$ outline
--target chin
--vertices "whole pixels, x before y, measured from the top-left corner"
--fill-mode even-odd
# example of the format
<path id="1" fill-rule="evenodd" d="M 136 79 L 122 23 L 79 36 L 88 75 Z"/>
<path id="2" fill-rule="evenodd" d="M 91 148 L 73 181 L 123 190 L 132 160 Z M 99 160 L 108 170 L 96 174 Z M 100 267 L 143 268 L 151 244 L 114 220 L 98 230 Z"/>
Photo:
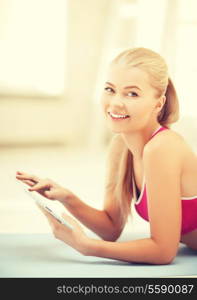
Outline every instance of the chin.
<path id="1" fill-rule="evenodd" d="M 116 128 L 112 127 L 113 126 L 108 126 L 109 130 L 114 133 L 125 133 L 128 131 L 126 130 L 122 129 L 118 128 L 120 129 Z"/>

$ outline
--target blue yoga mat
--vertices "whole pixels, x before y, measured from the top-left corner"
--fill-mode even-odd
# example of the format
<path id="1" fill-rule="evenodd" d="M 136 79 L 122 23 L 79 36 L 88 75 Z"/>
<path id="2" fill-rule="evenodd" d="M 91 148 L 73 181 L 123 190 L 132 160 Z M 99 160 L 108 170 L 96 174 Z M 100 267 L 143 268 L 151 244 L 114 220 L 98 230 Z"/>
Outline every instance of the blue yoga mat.
<path id="1" fill-rule="evenodd" d="M 71 278 L 76 277 L 80 278 L 89 277 L 106 277 L 110 278 L 117 277 L 131 278 L 142 277 L 148 278 L 149 277 L 167 277 L 191 275 L 197 275 L 197 252 L 190 249 L 184 245 L 180 244 L 177 256 L 171 265 L 155 265 L 131 263 L 109 259 L 81 255 L 81 254 L 62 242 L 54 238 L 53 234 L 0 234 L 0 278 L 11 277 L 17 278 L 22 277 L 58 277 Z M 131 238 L 124 236 L 124 240 L 131 240 Z M 139 238 L 139 234 L 136 238 L 132 236 L 132 239 Z"/>

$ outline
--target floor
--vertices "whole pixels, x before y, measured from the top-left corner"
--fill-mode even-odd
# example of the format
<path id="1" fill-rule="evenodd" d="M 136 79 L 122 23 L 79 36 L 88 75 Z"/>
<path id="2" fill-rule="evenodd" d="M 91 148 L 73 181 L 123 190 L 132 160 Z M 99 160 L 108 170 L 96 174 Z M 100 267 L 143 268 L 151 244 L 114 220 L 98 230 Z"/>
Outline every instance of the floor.
<path id="1" fill-rule="evenodd" d="M 175 259 L 170 265 L 154 265 L 142 263 L 132 263 L 99 257 L 93 256 L 84 256 L 79 253 L 67 245 L 56 239 L 50 234 L 27 234 L 0 234 L 0 278 L 18 277 L 22 278 L 31 277 L 50 277 L 79 278 L 90 277 L 88 278 L 100 277 L 111 278 L 116 277 L 120 278 L 124 277 L 129 278 L 142 278 L 181 277 L 195 277 L 197 265 L 196 253 L 182 244 Z M 124 240 L 144 238 L 144 234 L 124 235 Z"/>

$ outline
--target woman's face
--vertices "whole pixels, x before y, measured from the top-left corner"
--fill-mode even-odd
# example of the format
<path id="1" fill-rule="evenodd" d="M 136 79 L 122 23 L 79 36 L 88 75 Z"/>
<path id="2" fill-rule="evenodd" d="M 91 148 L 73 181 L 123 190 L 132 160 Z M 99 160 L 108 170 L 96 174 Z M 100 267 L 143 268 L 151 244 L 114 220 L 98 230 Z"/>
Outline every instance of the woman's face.
<path id="1" fill-rule="evenodd" d="M 157 101 L 156 95 L 157 91 L 151 85 L 148 73 L 135 67 L 129 68 L 115 64 L 110 66 L 103 92 L 101 98 L 102 108 L 106 117 L 109 127 L 113 132 L 120 133 L 126 133 L 144 128 L 148 125 L 158 123 L 157 116 L 158 111 L 156 107 Z"/>

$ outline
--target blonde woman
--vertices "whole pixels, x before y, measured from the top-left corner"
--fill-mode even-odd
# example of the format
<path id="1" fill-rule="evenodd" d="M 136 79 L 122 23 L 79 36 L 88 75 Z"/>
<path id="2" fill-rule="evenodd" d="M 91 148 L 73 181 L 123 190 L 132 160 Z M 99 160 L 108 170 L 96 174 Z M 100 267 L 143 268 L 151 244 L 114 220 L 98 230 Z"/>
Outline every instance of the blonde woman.
<path id="1" fill-rule="evenodd" d="M 88 237 L 76 220 L 64 213 L 64 217 L 75 229 L 69 229 L 43 210 L 50 223 L 55 237 L 69 245 L 84 255 L 101 257 L 131 262 L 158 264 L 170 264 L 176 256 L 180 242 L 197 251 L 197 157 L 181 135 L 170 129 L 170 124 L 177 121 L 179 117 L 179 106 L 176 92 L 168 73 L 167 65 L 162 57 L 150 49 L 142 48 L 134 48 L 123 51 L 110 64 L 106 82 L 103 90 L 101 102 L 107 124 L 114 134 L 109 148 L 103 209 L 99 210 L 89 206 L 82 201 L 72 192 L 49 179 L 44 180 L 32 175 L 21 172 L 17 172 L 16 178 L 30 186 L 30 190 L 39 192 L 47 198 L 53 200 L 59 200 L 70 213 L 88 228 L 100 236 L 100 240 Z M 139 215 L 150 223 L 150 237 L 146 238 L 121 242 L 116 241 L 119 237 L 131 212 L 131 204 L 132 200 Z"/>

